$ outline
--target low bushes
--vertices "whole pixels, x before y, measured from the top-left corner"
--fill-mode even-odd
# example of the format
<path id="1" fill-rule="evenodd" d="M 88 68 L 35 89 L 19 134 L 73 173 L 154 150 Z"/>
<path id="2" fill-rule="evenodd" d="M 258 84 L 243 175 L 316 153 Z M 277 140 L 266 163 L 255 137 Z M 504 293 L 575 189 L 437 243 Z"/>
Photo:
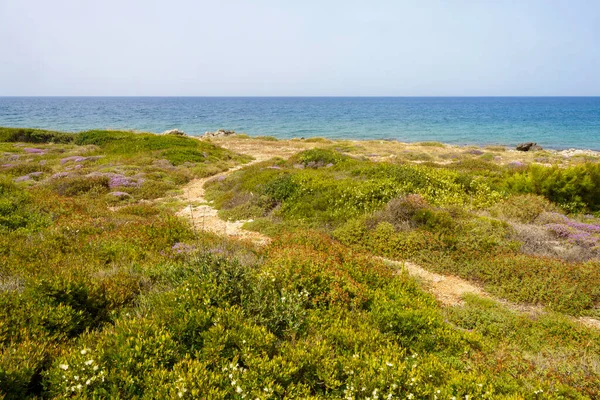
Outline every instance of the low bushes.
<path id="1" fill-rule="evenodd" d="M 148 153 L 156 158 L 164 158 L 174 165 L 181 165 L 185 163 L 215 163 L 221 161 L 248 161 L 249 157 L 238 155 L 208 142 L 184 136 L 168 135 L 161 135 L 116 131 L 89 131 L 76 134 L 75 143 L 79 145 L 94 145 L 100 147 L 104 153 L 115 155 L 128 155 Z"/>
<path id="2" fill-rule="evenodd" d="M 22 228 L 32 228 L 41 227 L 49 223 L 47 216 L 34 204 L 31 194 L 19 187 L 9 180 L 5 178 L 0 178 L 0 232 L 5 231 L 13 231 Z"/>
<path id="3" fill-rule="evenodd" d="M 0 142 L 14 142 L 37 143 L 60 143 L 64 144 L 73 142 L 75 138 L 74 134 L 52 131 L 38 129 L 24 128 L 14 128 L 0 127 Z"/>
<path id="4" fill-rule="evenodd" d="M 516 174 L 506 179 L 506 187 L 513 192 L 532 193 L 544 196 L 569 211 L 583 211 L 587 209 L 594 211 L 600 211 L 600 163 L 585 163 L 566 168 L 552 167 L 545 167 L 537 165 L 531 165 L 524 171 Z"/>

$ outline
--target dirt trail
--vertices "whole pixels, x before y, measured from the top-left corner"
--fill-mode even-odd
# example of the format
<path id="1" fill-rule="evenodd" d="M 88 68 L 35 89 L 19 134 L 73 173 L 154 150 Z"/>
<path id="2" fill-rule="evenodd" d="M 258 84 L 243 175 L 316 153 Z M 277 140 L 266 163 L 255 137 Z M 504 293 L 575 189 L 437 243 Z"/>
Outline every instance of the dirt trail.
<path id="1" fill-rule="evenodd" d="M 249 163 L 232 168 L 226 171 L 207 178 L 191 180 L 183 189 L 183 193 L 179 198 L 189 204 L 176 214 L 189 219 L 197 231 L 206 231 L 242 240 L 249 240 L 258 245 L 264 245 L 270 243 L 270 238 L 257 232 L 249 231 L 242 229 L 243 224 L 249 221 L 224 221 L 218 217 L 218 210 L 211 206 L 205 197 L 204 184 L 211 180 L 221 179 L 242 168 L 277 157 L 288 158 L 299 151 L 314 147 L 315 144 L 301 142 L 289 143 L 285 146 L 280 142 L 248 139 L 238 140 L 232 140 L 228 138 L 215 138 L 210 141 L 232 151 L 252 156 L 254 160 Z M 200 203 L 200 205 L 193 205 L 192 203 Z"/>
<path id="2" fill-rule="evenodd" d="M 211 206 L 206 199 L 204 187 L 205 183 L 211 180 L 222 179 L 228 175 L 244 167 L 260 162 L 265 160 L 258 158 L 247 164 L 235 167 L 216 175 L 206 178 L 193 180 L 184 187 L 184 193 L 179 197 L 189 204 L 176 214 L 190 220 L 196 231 L 206 231 L 226 236 L 243 240 L 249 240 L 258 245 L 264 245 L 269 243 L 270 239 L 266 236 L 256 232 L 249 231 L 242 229 L 242 225 L 248 221 L 225 221 L 219 218 L 218 214 L 218 210 Z M 191 203 L 205 203 L 196 206 Z"/>
<path id="3" fill-rule="evenodd" d="M 505 307 L 513 311 L 520 313 L 524 313 L 532 316 L 544 314 L 546 312 L 542 306 L 518 304 L 494 297 L 475 284 L 458 277 L 450 275 L 442 275 L 435 273 L 429 271 L 416 264 L 409 262 L 401 262 L 388 259 L 381 257 L 377 257 L 389 265 L 398 267 L 398 272 L 405 270 L 410 275 L 419 278 L 425 285 L 429 292 L 433 294 L 440 302 L 446 306 L 458 306 L 463 304 L 462 296 L 466 294 L 472 294 L 493 300 L 501 304 Z M 581 317 L 577 318 L 573 317 L 572 319 L 586 326 L 598 329 L 600 329 L 600 321 L 589 317 Z"/>
<path id="4" fill-rule="evenodd" d="M 238 166 L 216 175 L 206 178 L 194 180 L 184 187 L 184 193 L 179 197 L 189 204 L 177 214 L 190 220 L 198 231 L 207 231 L 237 239 L 248 240 L 260 246 L 270 243 L 270 238 L 260 233 L 245 230 L 241 227 L 246 221 L 224 221 L 218 217 L 217 210 L 208 203 L 205 196 L 204 184 L 210 180 L 221 179 L 242 168 L 276 157 L 286 158 L 309 146 L 267 146 L 263 143 L 244 142 L 244 143 L 223 141 L 220 145 L 236 152 L 253 156 L 255 160 L 247 164 Z M 409 262 L 400 262 L 381 257 L 376 257 L 389 265 L 397 267 L 399 271 L 406 270 L 410 275 L 420 279 L 428 290 L 445 306 L 457 306 L 463 303 L 463 295 L 472 294 L 491 299 L 514 311 L 531 315 L 539 315 L 545 312 L 543 307 L 518 304 L 495 298 L 475 284 L 458 277 L 433 273 L 416 264 Z M 589 317 L 572 318 L 585 326 L 600 329 L 600 321 Z M 197 206 L 191 203 L 205 203 Z"/>

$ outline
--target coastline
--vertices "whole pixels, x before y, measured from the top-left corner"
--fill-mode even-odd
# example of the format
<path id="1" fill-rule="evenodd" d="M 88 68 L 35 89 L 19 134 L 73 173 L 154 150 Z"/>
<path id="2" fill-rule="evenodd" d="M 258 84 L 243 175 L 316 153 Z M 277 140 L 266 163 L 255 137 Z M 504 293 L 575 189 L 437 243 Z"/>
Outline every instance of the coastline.
<path id="1" fill-rule="evenodd" d="M 284 148 L 282 154 L 291 155 L 290 150 L 299 151 L 319 146 L 349 146 L 353 147 L 349 153 L 358 156 L 365 157 L 373 161 L 385 161 L 402 160 L 414 163 L 433 162 L 444 165 L 462 159 L 478 159 L 504 165 L 512 164 L 517 167 L 519 163 L 546 165 L 569 165 L 575 162 L 595 161 L 600 160 L 600 151 L 588 149 L 566 149 L 562 150 L 548 149 L 533 151 L 519 151 L 512 147 L 500 145 L 458 145 L 439 142 L 405 142 L 386 140 L 361 139 L 347 140 L 335 140 L 318 137 L 279 139 L 271 137 L 253 136 L 242 134 L 221 137 L 189 136 L 201 140 L 207 140 L 233 151 L 237 151 L 248 154 L 259 153 L 259 157 L 264 158 L 263 152 L 265 148 L 271 148 L 274 155 L 279 156 L 279 149 Z"/>
<path id="2" fill-rule="evenodd" d="M 280 139 L 290 139 L 294 137 L 324 137 L 335 140 L 396 140 L 404 142 L 439 141 L 455 145 L 501 145 L 514 146 L 524 141 L 536 142 L 545 148 L 554 150 L 585 149 L 600 151 L 600 124 L 597 117 L 600 112 L 600 97 L 584 98 L 342 98 L 221 98 L 183 97 L 101 98 L 0 98 L 0 125 L 47 128 L 75 132 L 92 129 L 106 129 L 121 130 L 133 128 L 139 131 L 159 133 L 175 126 L 194 136 L 221 128 L 226 128 L 254 135 L 274 136 Z"/>

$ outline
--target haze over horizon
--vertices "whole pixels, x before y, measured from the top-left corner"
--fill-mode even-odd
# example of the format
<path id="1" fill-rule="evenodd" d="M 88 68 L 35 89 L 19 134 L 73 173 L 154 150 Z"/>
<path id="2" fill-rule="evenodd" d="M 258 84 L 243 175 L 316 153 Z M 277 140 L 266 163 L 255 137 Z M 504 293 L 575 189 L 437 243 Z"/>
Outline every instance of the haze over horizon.
<path id="1" fill-rule="evenodd" d="M 461 0 L 449 1 L 378 1 L 368 5 L 358 1 L 341 1 L 289 3 L 265 0 L 255 2 L 229 1 L 216 2 L 185 0 L 162 2 L 107 0 L 103 2 L 64 0 L 45 2 L 38 0 L 0 0 L 0 55 L 0 96 L 402 96 L 600 96 L 600 1 L 528 0 L 517 3 Z"/>

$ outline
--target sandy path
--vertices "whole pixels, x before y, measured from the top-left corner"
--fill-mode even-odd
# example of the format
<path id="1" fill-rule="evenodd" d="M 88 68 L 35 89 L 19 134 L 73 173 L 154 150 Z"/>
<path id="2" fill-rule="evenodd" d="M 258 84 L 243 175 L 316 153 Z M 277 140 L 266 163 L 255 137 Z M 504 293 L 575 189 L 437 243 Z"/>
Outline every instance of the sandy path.
<path id="1" fill-rule="evenodd" d="M 232 168 L 226 171 L 207 178 L 191 180 L 183 189 L 183 193 L 179 198 L 189 204 L 176 214 L 190 220 L 197 231 L 206 231 L 242 240 L 249 240 L 258 245 L 264 245 L 270 242 L 270 238 L 257 232 L 249 231 L 242 229 L 243 224 L 249 221 L 224 221 L 218 217 L 218 210 L 211 206 L 205 197 L 204 184 L 210 180 L 221 179 L 242 168 L 277 157 L 286 159 L 300 151 L 315 147 L 316 143 L 296 142 L 288 142 L 284 144 L 278 141 L 270 141 L 249 139 L 235 140 L 226 137 L 224 138 L 214 138 L 210 140 L 220 146 L 235 152 L 252 156 L 254 160 L 249 163 Z M 202 203 L 196 207 L 191 203 Z"/>
<path id="2" fill-rule="evenodd" d="M 398 272 L 405 270 L 408 274 L 421 280 L 424 284 L 427 290 L 431 293 L 445 306 L 459 306 L 463 304 L 463 296 L 466 294 L 471 294 L 490 299 L 495 301 L 514 312 L 523 313 L 533 316 L 547 313 L 542 306 L 528 305 L 515 303 L 494 297 L 475 284 L 458 277 L 449 275 L 443 275 L 431 272 L 414 263 L 408 262 L 401 262 L 379 257 L 377 257 L 389 265 L 398 267 Z M 590 317 L 573 317 L 572 320 L 593 328 L 600 329 L 600 321 Z"/>
<path id="3" fill-rule="evenodd" d="M 221 179 L 234 172 L 242 168 L 265 160 L 261 158 L 256 158 L 255 160 L 247 164 L 235 167 L 216 175 L 206 178 L 193 180 L 184 187 L 184 193 L 179 197 L 189 204 L 176 214 L 190 220 L 196 231 L 206 231 L 225 236 L 243 240 L 249 240 L 258 245 L 264 245 L 270 242 L 270 238 L 257 232 L 254 232 L 242 229 L 242 225 L 248 221 L 225 221 L 219 218 L 218 214 L 218 210 L 211 206 L 206 199 L 204 187 L 205 183 L 211 180 Z M 191 203 L 205 203 L 197 206 L 195 206 Z"/>

